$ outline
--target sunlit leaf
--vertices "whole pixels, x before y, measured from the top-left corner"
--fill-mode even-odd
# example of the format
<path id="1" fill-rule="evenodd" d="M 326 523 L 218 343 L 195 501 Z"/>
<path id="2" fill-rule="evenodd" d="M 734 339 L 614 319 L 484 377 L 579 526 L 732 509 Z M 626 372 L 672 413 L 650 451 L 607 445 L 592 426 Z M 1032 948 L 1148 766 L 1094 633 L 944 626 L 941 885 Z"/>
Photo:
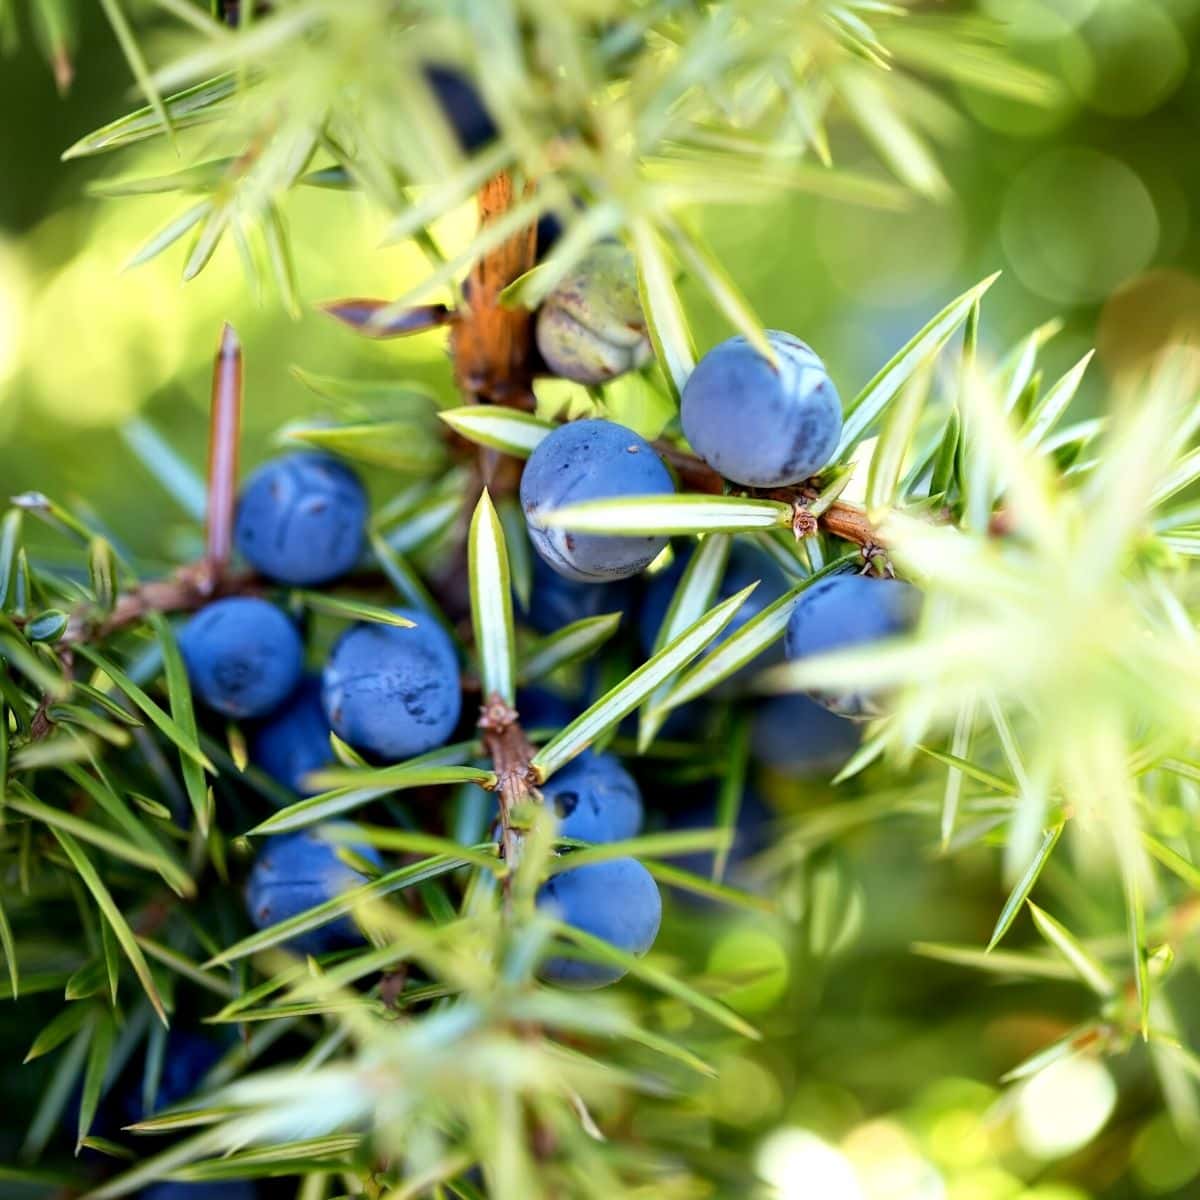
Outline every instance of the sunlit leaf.
<path id="1" fill-rule="evenodd" d="M 526 458 L 555 427 L 553 423 L 517 409 L 496 405 L 471 405 L 442 411 L 438 414 L 441 420 L 470 442 L 489 447 L 520 458 Z"/>
<path id="2" fill-rule="evenodd" d="M 1040 846 L 1010 894 L 1000 914 L 988 945 L 989 951 L 995 947 L 1007 931 L 1031 892 L 1063 831 L 1064 825 L 1060 822 L 1046 831 Z"/>
<path id="3" fill-rule="evenodd" d="M 1116 993 L 1115 984 L 1101 965 L 1063 925 L 1028 899 L 1027 904 L 1035 925 L 1046 941 L 1062 955 L 1085 983 L 1101 996 L 1108 997 Z"/>
<path id="4" fill-rule="evenodd" d="M 318 592 L 298 590 L 292 593 L 303 605 L 313 611 L 346 620 L 369 622 L 402 629 L 413 628 L 418 623 L 389 609 L 355 599 Z"/>
<path id="5" fill-rule="evenodd" d="M 484 699 L 497 696 L 510 706 L 515 703 L 516 683 L 516 658 L 511 581 L 504 532 L 488 491 L 484 489 L 472 518 L 468 539 L 468 561 L 472 620 Z"/>
<path id="6" fill-rule="evenodd" d="M 539 514 L 539 521 L 548 528 L 564 528 L 583 533 L 619 535 L 669 535 L 727 532 L 770 528 L 788 523 L 792 514 L 790 506 L 781 502 L 743 497 L 687 494 L 681 495 L 626 497 L 581 502 Z"/>
<path id="7" fill-rule="evenodd" d="M 639 291 L 650 337 L 665 378 L 677 399 L 695 365 L 696 353 L 685 314 L 658 236 L 646 221 L 639 221 L 634 225 L 633 234 L 638 263 Z"/>

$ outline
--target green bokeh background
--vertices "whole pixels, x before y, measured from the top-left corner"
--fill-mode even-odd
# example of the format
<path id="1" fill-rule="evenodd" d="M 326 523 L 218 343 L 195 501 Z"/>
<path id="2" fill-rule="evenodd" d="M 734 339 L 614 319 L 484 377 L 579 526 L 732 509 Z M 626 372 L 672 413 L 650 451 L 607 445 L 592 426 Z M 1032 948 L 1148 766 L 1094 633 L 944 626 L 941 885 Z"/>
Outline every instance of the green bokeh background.
<path id="1" fill-rule="evenodd" d="M 705 231 L 768 325 L 799 333 L 824 356 L 843 394 L 850 395 L 944 302 L 995 269 L 1006 272 L 987 300 L 983 347 L 996 352 L 1055 316 L 1064 322 L 1046 357 L 1063 370 L 1094 346 L 1099 353 L 1079 405 L 1092 406 L 1166 340 L 1200 332 L 1200 0 L 980 0 L 979 9 L 1003 21 L 1008 47 L 1059 80 L 1060 103 L 1043 111 L 964 92 L 923 113 L 951 186 L 951 197 L 892 214 L 788 195 L 752 209 L 703 213 Z M 833 1146 L 857 1165 L 864 1200 L 1045 1200 L 1200 1195 L 1200 1150 L 1182 1145 L 1163 1116 L 1139 1049 L 1108 1065 L 1123 1090 L 1102 1134 L 1074 1153 L 1040 1158 L 1021 1130 L 1020 1109 L 1038 1102 L 996 1083 L 1006 1069 L 1089 1013 L 1080 989 L 1049 984 L 998 986 L 984 977 L 912 957 L 912 940 L 985 942 L 1004 895 L 993 849 L 939 860 L 928 821 L 866 825 L 797 875 L 786 898 L 794 914 L 830 905 L 826 943 L 815 948 L 788 926 L 701 923 L 712 973 L 763 972 L 729 997 L 769 1029 L 764 1047 L 731 1046 L 700 1114 L 716 1119 L 722 1153 L 748 1153 L 781 1128 L 762 1161 L 811 1174 L 814 1198 L 856 1200 L 838 1187 Z M 94 515 L 147 563 L 168 562 L 196 542 L 196 526 L 141 466 L 119 432 L 129 418 L 144 417 L 197 469 L 203 464 L 211 355 L 223 320 L 236 326 L 246 351 L 245 462 L 260 459 L 282 422 L 321 413 L 322 402 L 289 373 L 292 364 L 320 374 L 415 379 L 449 397 L 449 369 L 439 334 L 378 346 L 355 340 L 310 307 L 335 295 L 399 295 L 421 266 L 411 247 L 379 248 L 384 218 L 356 196 L 301 190 L 287 203 L 305 315 L 292 322 L 272 294 L 256 295 L 229 243 L 196 282 L 181 284 L 179 247 L 129 273 L 120 269 L 141 243 L 186 204 L 178 198 L 89 199 L 90 181 L 169 168 L 166 146 L 62 165 L 58 154 L 79 136 L 136 103 L 124 63 L 98 11 L 85 6 L 76 82 L 64 99 L 30 44 L 0 65 L 0 473 L 7 495 L 36 488 Z M 826 791 L 766 778 L 766 795 L 781 808 L 808 810 L 833 802 Z M 1065 1079 L 1050 1111 L 1079 1112 L 1105 1090 L 1101 1079 Z M 692 318 L 701 349 L 727 335 L 720 318 L 692 295 Z M 838 161 L 865 168 L 871 155 L 834 137 Z M 439 230 L 448 246 L 464 239 L 471 217 L 466 211 Z M 683 916 L 668 932 L 682 948 L 696 923 Z M 1066 882 L 1049 873 L 1045 885 L 1072 903 Z M 41 1078 L 33 1067 L 22 1078 L 31 1093 Z M 1095 900 L 1117 914 L 1119 896 Z"/>

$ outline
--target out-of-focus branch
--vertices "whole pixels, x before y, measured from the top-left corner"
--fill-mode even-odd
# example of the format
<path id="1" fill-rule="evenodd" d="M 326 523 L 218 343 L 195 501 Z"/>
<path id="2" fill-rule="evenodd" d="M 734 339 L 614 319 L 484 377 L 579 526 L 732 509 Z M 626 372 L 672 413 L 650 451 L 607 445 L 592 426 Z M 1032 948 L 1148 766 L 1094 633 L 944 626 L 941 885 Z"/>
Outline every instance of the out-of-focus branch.
<path id="1" fill-rule="evenodd" d="M 252 572 L 223 572 L 214 577 L 207 561 L 182 567 L 165 579 L 149 581 L 121 594 L 109 615 L 97 622 L 92 607 L 85 605 L 73 611 L 60 643 L 70 645 L 105 639 L 155 612 L 168 613 L 193 611 L 218 598 L 231 595 L 256 594 L 269 585 Z"/>
<path id="2" fill-rule="evenodd" d="M 215 579 L 227 569 L 232 553 L 243 391 L 243 366 L 241 346 L 232 326 L 224 324 L 214 365 L 209 442 L 206 559 Z"/>

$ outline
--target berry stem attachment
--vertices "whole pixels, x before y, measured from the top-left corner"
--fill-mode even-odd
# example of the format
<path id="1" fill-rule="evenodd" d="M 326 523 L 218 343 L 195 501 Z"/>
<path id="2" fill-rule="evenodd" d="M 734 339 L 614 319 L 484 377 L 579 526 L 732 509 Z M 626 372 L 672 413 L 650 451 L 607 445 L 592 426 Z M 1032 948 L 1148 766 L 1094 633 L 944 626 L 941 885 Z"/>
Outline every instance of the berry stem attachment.
<path id="1" fill-rule="evenodd" d="M 243 392 L 243 365 L 241 345 L 232 327 L 227 322 L 223 327 L 214 366 L 210 420 L 206 560 L 213 577 L 221 576 L 227 568 L 232 554 L 232 549 Z"/>
<path id="2" fill-rule="evenodd" d="M 807 483 L 767 490 L 746 489 L 747 494 L 780 501 L 792 505 L 794 510 L 793 527 L 798 537 L 811 535 L 819 530 L 866 548 L 881 549 L 884 543 L 879 531 L 871 524 L 863 508 L 837 499 L 818 514 L 810 512 L 808 506 L 817 496 L 816 490 Z M 720 475 L 700 459 L 666 441 L 660 440 L 654 443 L 655 450 L 675 471 L 681 482 L 693 491 L 716 495 L 725 494 L 725 482 Z"/>

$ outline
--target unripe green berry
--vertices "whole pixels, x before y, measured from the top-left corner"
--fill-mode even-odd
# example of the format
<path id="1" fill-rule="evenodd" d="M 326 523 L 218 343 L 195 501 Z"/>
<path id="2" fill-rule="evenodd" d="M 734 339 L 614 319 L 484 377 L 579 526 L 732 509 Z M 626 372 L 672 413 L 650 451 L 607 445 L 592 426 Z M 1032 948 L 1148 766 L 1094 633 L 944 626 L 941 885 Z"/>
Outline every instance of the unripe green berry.
<path id="1" fill-rule="evenodd" d="M 652 353 L 638 294 L 635 262 L 631 254 L 618 243 L 604 242 L 590 250 L 548 296 L 538 314 L 536 334 L 539 349 L 550 370 L 558 376 L 587 384 L 601 383 L 643 365 Z"/>

